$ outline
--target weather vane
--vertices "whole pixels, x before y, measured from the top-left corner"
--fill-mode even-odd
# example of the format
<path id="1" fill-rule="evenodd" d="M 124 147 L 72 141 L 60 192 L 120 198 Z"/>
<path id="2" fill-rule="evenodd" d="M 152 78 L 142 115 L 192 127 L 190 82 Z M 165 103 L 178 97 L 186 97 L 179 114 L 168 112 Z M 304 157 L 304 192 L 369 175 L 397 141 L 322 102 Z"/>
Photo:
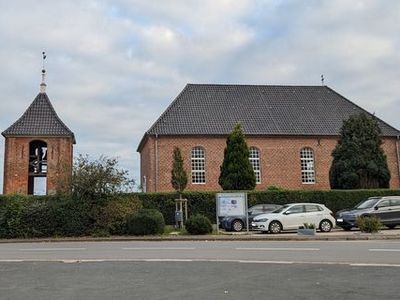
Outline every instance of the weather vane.
<path id="1" fill-rule="evenodd" d="M 43 73 L 47 72 L 45 70 L 45 65 L 46 53 L 44 52 L 42 52 L 42 73 Z"/>
<path id="2" fill-rule="evenodd" d="M 42 81 L 40 85 L 40 91 L 43 93 L 45 93 L 46 89 L 45 76 L 46 72 L 45 67 L 45 62 L 46 56 L 45 52 L 42 52 Z"/>

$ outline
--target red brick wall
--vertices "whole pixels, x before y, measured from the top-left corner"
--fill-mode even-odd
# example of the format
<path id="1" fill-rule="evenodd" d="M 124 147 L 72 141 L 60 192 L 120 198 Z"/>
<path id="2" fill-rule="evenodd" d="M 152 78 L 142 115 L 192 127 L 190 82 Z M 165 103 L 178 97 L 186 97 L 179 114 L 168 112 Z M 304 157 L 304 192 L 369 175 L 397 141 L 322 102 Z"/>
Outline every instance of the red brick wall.
<path id="1" fill-rule="evenodd" d="M 144 191 L 153 191 L 157 190 L 155 175 L 156 170 L 155 169 L 155 145 L 153 137 L 149 137 L 143 148 L 141 153 L 140 170 L 141 177 L 140 180 L 142 187 Z"/>
<path id="2" fill-rule="evenodd" d="M 261 183 L 256 185 L 256 189 L 263 190 L 270 186 L 276 186 L 296 190 L 317 189 L 326 190 L 330 188 L 329 181 L 329 171 L 332 160 L 331 154 L 337 142 L 337 138 L 327 137 L 318 138 L 314 137 L 247 137 L 246 140 L 249 147 L 254 146 L 260 150 L 261 158 Z M 141 177 L 147 176 L 147 192 L 164 191 L 173 191 L 171 184 L 172 155 L 174 146 L 180 147 L 189 179 L 187 190 L 196 191 L 216 191 L 221 190 L 218 181 L 226 141 L 226 137 L 186 137 L 182 136 L 176 137 L 161 136 L 157 139 L 159 158 L 158 168 L 156 167 L 155 150 L 155 137 L 148 138 L 141 150 Z M 191 168 L 190 163 L 191 149 L 196 146 L 201 146 L 205 149 L 206 163 L 206 184 L 192 184 L 190 174 Z M 316 184 L 303 184 L 301 177 L 300 150 L 304 147 L 311 147 L 314 151 Z M 385 139 L 383 147 L 388 159 L 389 168 L 392 176 L 390 183 L 391 188 L 399 188 L 400 186 L 396 154 L 395 139 Z"/>
<path id="3" fill-rule="evenodd" d="M 4 176 L 3 194 L 18 193 L 26 194 L 28 191 L 28 175 L 29 153 L 29 143 L 34 140 L 40 140 L 46 142 L 48 151 L 47 156 L 48 163 L 47 184 L 47 188 L 48 194 L 55 193 L 56 185 L 60 177 L 66 180 L 70 179 L 72 167 L 73 145 L 71 138 L 60 138 L 56 137 L 52 138 L 32 137 L 7 137 L 5 143 Z M 62 170 L 67 170 L 63 172 Z"/>

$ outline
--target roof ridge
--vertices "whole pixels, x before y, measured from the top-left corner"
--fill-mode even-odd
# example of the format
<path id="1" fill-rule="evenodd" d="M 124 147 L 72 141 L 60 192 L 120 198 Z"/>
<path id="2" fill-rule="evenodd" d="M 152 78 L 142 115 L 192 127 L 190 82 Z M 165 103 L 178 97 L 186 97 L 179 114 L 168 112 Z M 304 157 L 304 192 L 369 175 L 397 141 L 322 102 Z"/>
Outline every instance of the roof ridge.
<path id="1" fill-rule="evenodd" d="M 237 86 L 244 87 L 242 86 L 257 87 L 321 87 L 319 88 L 328 87 L 325 85 L 308 85 L 288 84 L 241 84 L 221 83 L 187 83 L 187 86 Z"/>
<path id="2" fill-rule="evenodd" d="M 61 119 L 58 115 L 56 111 L 47 94 L 48 93 L 43 93 L 45 97 L 45 99 L 49 105 L 54 114 L 54 115 L 56 118 L 64 128 L 65 130 L 70 132 L 73 136 L 74 135 L 73 133 L 68 127 Z"/>
<path id="3" fill-rule="evenodd" d="M 336 91 L 331 88 L 327 86 L 326 87 L 326 88 L 333 92 L 342 98 L 346 101 L 350 103 L 358 108 L 369 115 L 370 116 L 372 116 L 377 119 L 384 124 L 397 132 L 400 137 L 400 130 L 399 130 L 393 126 L 384 121 L 380 118 L 373 114 L 372 114 L 365 109 L 360 106 L 342 95 Z"/>

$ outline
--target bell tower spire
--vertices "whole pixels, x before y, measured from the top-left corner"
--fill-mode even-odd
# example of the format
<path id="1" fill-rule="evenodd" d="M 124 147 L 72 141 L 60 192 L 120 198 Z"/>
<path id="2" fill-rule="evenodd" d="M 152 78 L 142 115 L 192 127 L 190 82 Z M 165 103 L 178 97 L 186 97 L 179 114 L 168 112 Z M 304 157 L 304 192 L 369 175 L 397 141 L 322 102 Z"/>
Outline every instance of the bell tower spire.
<path id="1" fill-rule="evenodd" d="M 40 93 L 44 93 L 46 92 L 46 88 L 47 86 L 45 82 L 46 71 L 45 68 L 45 62 L 46 56 L 45 52 L 42 52 L 42 81 L 40 85 Z"/>

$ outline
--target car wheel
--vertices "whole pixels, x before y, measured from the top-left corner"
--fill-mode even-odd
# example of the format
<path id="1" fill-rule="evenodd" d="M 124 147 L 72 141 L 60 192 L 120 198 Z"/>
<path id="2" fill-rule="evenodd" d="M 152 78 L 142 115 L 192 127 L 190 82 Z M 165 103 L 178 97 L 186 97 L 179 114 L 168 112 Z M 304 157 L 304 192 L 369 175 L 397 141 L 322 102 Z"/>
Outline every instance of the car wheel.
<path id="1" fill-rule="evenodd" d="M 342 227 L 343 230 L 347 231 L 351 231 L 352 227 Z"/>
<path id="2" fill-rule="evenodd" d="M 274 234 L 277 234 L 281 232 L 282 230 L 282 226 L 280 222 L 276 221 L 272 221 L 269 226 L 269 231 Z"/>
<path id="3" fill-rule="evenodd" d="M 397 225 L 385 225 L 390 229 L 394 229 L 396 226 Z"/>
<path id="4" fill-rule="evenodd" d="M 244 227 L 244 225 L 242 221 L 238 220 L 234 220 L 231 227 L 233 231 L 238 232 L 242 231 Z"/>
<path id="5" fill-rule="evenodd" d="M 332 229 L 332 223 L 328 220 L 322 220 L 320 223 L 319 228 L 321 232 L 330 232 Z"/>

